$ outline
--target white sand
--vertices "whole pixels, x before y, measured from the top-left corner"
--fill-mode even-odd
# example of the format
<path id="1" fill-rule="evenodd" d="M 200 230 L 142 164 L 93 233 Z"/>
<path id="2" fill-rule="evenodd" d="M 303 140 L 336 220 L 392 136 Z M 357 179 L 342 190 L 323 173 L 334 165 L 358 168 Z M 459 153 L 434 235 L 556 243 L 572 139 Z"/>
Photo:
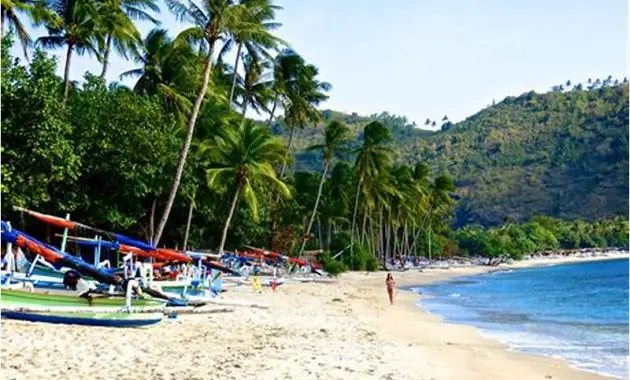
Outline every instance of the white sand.
<path id="1" fill-rule="evenodd" d="M 270 305 L 268 310 L 236 307 L 232 313 L 204 315 L 184 315 L 152 327 L 140 329 L 113 329 L 55 325 L 2 320 L 0 367 L 3 379 L 299 379 L 469 379 L 474 380 L 503 379 L 601 379 L 605 377 L 572 369 L 563 361 L 507 351 L 501 344 L 485 338 L 472 328 L 444 323 L 415 306 L 418 296 L 410 292 L 398 292 L 395 306 L 388 305 L 384 284 L 385 273 L 353 273 L 342 275 L 336 284 L 311 283 L 282 285 L 275 294 L 268 288 L 261 294 L 252 294 L 248 288 L 225 293 L 224 299 L 256 301 Z M 481 273 L 489 268 L 466 268 L 461 269 L 395 273 L 397 286 L 425 283 L 463 274 Z"/>

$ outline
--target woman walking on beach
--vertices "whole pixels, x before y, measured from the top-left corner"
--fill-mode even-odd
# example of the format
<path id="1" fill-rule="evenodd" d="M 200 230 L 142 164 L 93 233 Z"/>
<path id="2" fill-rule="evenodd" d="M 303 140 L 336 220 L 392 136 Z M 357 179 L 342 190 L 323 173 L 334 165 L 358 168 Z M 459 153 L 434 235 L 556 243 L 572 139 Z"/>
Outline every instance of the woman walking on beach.
<path id="1" fill-rule="evenodd" d="M 395 282 L 391 273 L 388 273 L 387 276 L 386 281 L 385 281 L 390 301 L 390 304 L 393 305 L 394 291 Z"/>

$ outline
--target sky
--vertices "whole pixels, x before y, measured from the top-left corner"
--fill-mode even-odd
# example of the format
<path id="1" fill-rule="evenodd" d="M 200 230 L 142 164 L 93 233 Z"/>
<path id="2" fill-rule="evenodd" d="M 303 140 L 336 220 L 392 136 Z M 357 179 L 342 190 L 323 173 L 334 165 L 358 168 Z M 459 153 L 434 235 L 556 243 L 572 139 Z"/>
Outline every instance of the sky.
<path id="1" fill-rule="evenodd" d="M 495 101 L 532 90 L 543 92 L 570 79 L 573 83 L 584 82 L 589 78 L 605 78 L 609 75 L 620 79 L 627 75 L 628 11 L 626 0 L 394 0 L 277 0 L 283 8 L 277 16 L 283 26 L 276 32 L 310 63 L 319 67 L 321 79 L 333 85 L 329 100 L 320 108 L 367 115 L 383 112 L 404 116 L 421 126 L 427 118 L 440 122 L 445 114 L 454 122 L 463 120 Z M 87 70 L 99 75 L 101 67 L 97 60 L 86 56 L 73 58 L 72 79 L 80 79 Z M 173 36 L 188 26 L 177 21 L 161 3 L 163 9 L 158 17 Z M 116 56 L 109 69 L 108 81 L 119 81 L 118 74 L 137 66 Z M 63 51 L 57 51 L 61 65 L 57 71 L 62 75 L 65 58 Z M 140 29 L 145 35 L 151 28 L 144 23 Z M 43 29 L 32 32 L 34 36 L 44 34 Z M 16 45 L 12 52 L 20 56 L 20 50 Z M 134 80 L 125 80 L 125 84 L 133 86 Z"/>

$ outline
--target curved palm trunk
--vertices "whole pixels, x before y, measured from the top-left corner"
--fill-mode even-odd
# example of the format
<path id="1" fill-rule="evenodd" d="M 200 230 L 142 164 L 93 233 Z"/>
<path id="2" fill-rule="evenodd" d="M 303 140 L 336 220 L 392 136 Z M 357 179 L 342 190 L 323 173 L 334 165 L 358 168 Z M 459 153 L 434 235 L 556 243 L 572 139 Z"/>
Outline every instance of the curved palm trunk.
<path id="1" fill-rule="evenodd" d="M 267 123 L 267 127 L 270 127 L 273 120 L 274 119 L 275 111 L 277 107 L 277 98 L 274 102 L 270 115 L 270 117 Z"/>
<path id="2" fill-rule="evenodd" d="M 152 203 L 149 222 L 149 241 L 153 246 L 154 236 L 154 227 L 155 211 L 157 203 L 157 196 L 153 201 Z"/>
<path id="3" fill-rule="evenodd" d="M 248 106 L 248 100 L 246 97 L 244 100 L 243 98 L 244 105 L 243 103 L 243 108 L 241 116 L 242 116 L 242 122 L 246 121 L 245 120 L 245 117 Z"/>
<path id="4" fill-rule="evenodd" d="M 188 240 L 192 217 L 194 204 L 194 195 L 191 200 L 189 210 L 185 232 L 183 247 L 184 250 L 188 249 L 187 248 Z"/>
<path id="5" fill-rule="evenodd" d="M 230 208 L 229 213 L 227 218 L 223 229 L 222 236 L 218 252 L 219 255 L 222 255 L 230 223 L 234 213 L 239 196 L 243 183 L 241 179 L 239 179 L 235 191 Z"/>
<path id="6" fill-rule="evenodd" d="M 315 203 L 312 214 L 309 221 L 305 234 L 305 236 L 309 236 L 317 211 L 323 189 L 324 184 L 326 179 L 326 175 L 330 164 L 329 160 L 326 160 L 323 172 L 321 178 Z M 304 237 L 300 251 L 298 252 L 301 256 L 304 251 L 307 239 Z M 321 236 L 320 239 L 321 241 Z"/>
<path id="7" fill-rule="evenodd" d="M 269 246 L 273 248 L 274 233 L 276 229 L 277 222 L 278 204 L 280 197 L 276 194 L 274 203 L 276 206 L 275 212 L 272 212 L 269 227 Z M 295 128 L 296 127 L 292 126 L 290 132 L 289 138 L 287 144 L 287 150 L 280 173 L 278 177 L 281 181 L 283 179 L 287 164 L 288 157 L 289 157 L 293 139 Z M 274 110 L 275 108 L 275 102 L 274 104 Z"/>
<path id="8" fill-rule="evenodd" d="M 69 78 L 70 72 L 71 62 L 73 47 L 74 46 L 72 43 L 68 43 L 65 66 L 64 75 L 64 85 L 63 102 L 65 105 L 68 95 L 70 82 L 69 84 Z"/>
<path id="9" fill-rule="evenodd" d="M 293 139 L 295 130 L 295 126 L 292 126 L 290 132 L 289 138 L 287 144 L 287 152 L 286 152 L 279 178 L 282 179 L 286 170 L 288 158 L 290 155 Z"/>
<path id="10" fill-rule="evenodd" d="M 233 98 L 236 85 L 237 74 L 239 59 L 240 61 L 240 55 L 242 47 L 242 43 L 240 42 L 239 42 L 234 66 L 234 70 L 231 87 L 229 96 L 229 100 L 228 107 L 231 111 L 232 106 Z"/>
<path id="11" fill-rule="evenodd" d="M 108 66 L 110 54 L 111 52 L 112 38 L 111 34 L 107 34 L 106 46 L 103 58 L 103 66 L 102 71 L 99 77 L 103 80 L 105 80 L 105 78 Z"/>
<path id="12" fill-rule="evenodd" d="M 190 147 L 194 132 L 196 122 L 200 109 L 202 103 L 205 97 L 208 88 L 212 66 L 212 59 L 214 48 L 214 41 L 210 45 L 206 63 L 206 67 L 204 71 L 202 86 L 197 95 L 188 124 L 186 137 L 179 154 L 175 173 L 173 179 L 171 189 L 164 211 L 157 229 L 154 243 L 156 247 L 159 242 L 174 202 L 179 186 Z"/>
<path id="13" fill-rule="evenodd" d="M 355 203 L 354 207 L 352 223 L 351 228 L 351 254 L 353 265 L 354 263 L 354 234 L 357 214 L 359 197 L 360 195 L 360 189 L 363 179 L 363 177 L 361 177 L 357 185 L 357 189 L 355 199 Z"/>

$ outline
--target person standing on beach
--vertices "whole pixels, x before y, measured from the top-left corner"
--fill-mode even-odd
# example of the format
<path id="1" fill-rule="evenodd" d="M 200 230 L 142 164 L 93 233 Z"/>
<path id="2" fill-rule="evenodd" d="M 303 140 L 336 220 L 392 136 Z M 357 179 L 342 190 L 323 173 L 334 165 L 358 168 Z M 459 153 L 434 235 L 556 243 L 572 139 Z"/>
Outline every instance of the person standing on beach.
<path id="1" fill-rule="evenodd" d="M 394 291 L 395 282 L 391 273 L 388 273 L 387 276 L 385 283 L 386 283 L 387 291 L 390 301 L 390 305 L 393 305 Z"/>

